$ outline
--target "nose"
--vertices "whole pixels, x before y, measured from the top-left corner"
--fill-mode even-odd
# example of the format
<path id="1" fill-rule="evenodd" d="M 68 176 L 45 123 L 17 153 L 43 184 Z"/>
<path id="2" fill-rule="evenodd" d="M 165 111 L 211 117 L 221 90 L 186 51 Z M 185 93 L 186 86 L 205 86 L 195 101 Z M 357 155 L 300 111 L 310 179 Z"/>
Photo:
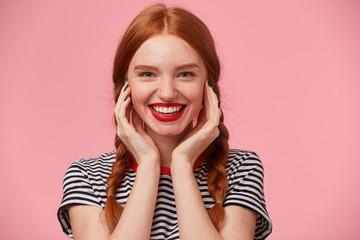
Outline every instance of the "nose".
<path id="1" fill-rule="evenodd" d="M 165 102 L 169 102 L 173 100 L 177 97 L 177 92 L 175 80 L 170 77 L 165 77 L 158 83 L 160 83 L 157 91 L 158 97 Z"/>

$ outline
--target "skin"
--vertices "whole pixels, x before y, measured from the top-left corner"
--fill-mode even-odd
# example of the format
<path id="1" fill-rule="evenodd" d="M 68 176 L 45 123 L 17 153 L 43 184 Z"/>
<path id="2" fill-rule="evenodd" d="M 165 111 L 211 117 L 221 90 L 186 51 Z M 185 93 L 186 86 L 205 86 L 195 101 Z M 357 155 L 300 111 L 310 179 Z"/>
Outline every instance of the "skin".
<path id="1" fill-rule="evenodd" d="M 185 42 L 176 36 L 166 34 L 155 36 L 144 43 L 135 54 L 129 66 L 128 74 L 128 83 L 130 87 L 132 102 L 134 109 L 140 118 L 144 120 L 146 132 L 155 142 L 160 154 L 161 165 L 170 167 L 172 161 L 171 156 L 172 152 L 183 138 L 191 129 L 192 120 L 194 119 L 202 108 L 204 84 L 206 80 L 206 70 L 203 62 L 194 50 Z M 185 110 L 181 118 L 175 121 L 167 122 L 162 122 L 155 119 L 150 112 L 148 104 L 159 103 L 180 103 L 186 105 Z"/>
<path id="2" fill-rule="evenodd" d="M 218 128 L 221 111 L 218 107 L 218 100 L 216 95 L 206 83 L 207 78 L 206 69 L 202 60 L 198 55 L 186 42 L 175 36 L 165 33 L 149 39 L 137 51 L 130 63 L 127 75 L 127 88 L 123 87 L 115 108 L 116 120 L 118 124 L 117 133 L 138 163 L 137 175 L 130 195 L 118 224 L 112 234 L 108 232 L 101 208 L 90 206 L 71 206 L 69 210 L 74 239 L 149 239 L 156 200 L 161 166 L 167 166 L 171 168 L 174 192 L 178 217 L 179 231 L 181 239 L 235 239 L 249 240 L 254 238 L 255 225 L 257 214 L 249 209 L 238 206 L 225 206 L 225 224 L 221 232 L 217 231 L 211 221 L 206 210 L 196 181 L 193 172 L 193 165 L 196 159 L 219 134 Z M 186 105 L 183 115 L 178 120 L 170 122 L 161 122 L 154 118 L 149 109 L 149 104 L 158 103 L 180 103 Z M 192 120 L 198 116 L 197 126 L 192 127 Z"/>

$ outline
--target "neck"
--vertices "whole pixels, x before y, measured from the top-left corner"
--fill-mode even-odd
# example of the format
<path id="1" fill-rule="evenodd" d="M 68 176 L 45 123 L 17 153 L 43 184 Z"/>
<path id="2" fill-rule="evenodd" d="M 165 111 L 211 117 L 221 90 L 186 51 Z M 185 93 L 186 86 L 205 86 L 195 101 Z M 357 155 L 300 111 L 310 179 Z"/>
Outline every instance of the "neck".
<path id="1" fill-rule="evenodd" d="M 161 166 L 164 167 L 169 167 L 171 166 L 172 154 L 173 150 L 178 146 L 180 142 L 183 138 L 186 133 L 192 128 L 192 124 L 189 124 L 188 126 L 181 134 L 177 135 L 170 136 L 166 135 L 160 135 L 150 129 L 145 128 L 148 135 L 152 138 L 156 145 L 158 149 L 160 154 Z"/>

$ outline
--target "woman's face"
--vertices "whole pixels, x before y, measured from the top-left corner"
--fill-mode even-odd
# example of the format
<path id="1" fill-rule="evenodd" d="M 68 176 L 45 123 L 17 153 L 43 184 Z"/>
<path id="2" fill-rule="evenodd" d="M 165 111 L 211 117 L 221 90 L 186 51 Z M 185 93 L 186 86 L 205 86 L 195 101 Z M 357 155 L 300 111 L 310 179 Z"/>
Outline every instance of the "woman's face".
<path id="1" fill-rule="evenodd" d="M 189 125 L 199 112 L 202 106 L 204 84 L 206 79 L 206 68 L 201 58 L 189 44 L 178 37 L 174 35 L 166 34 L 162 34 L 151 38 L 144 42 L 135 54 L 130 63 L 127 74 L 128 81 L 131 88 L 131 98 L 134 109 L 147 126 L 147 132 L 152 131 L 157 134 L 162 135 L 173 136 L 180 135 Z"/>

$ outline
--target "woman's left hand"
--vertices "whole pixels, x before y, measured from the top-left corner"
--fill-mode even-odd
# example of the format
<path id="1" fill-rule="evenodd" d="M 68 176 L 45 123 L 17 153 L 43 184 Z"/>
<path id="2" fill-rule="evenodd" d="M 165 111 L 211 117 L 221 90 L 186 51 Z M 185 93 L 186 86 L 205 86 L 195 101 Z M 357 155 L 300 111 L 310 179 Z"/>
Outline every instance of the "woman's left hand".
<path id="1" fill-rule="evenodd" d="M 200 112 L 198 117 L 196 126 L 190 131 L 186 134 L 181 142 L 174 150 L 172 154 L 172 164 L 178 161 L 185 161 L 189 162 L 192 167 L 196 160 L 200 155 L 218 136 L 220 132 L 218 127 L 221 115 L 221 110 L 219 105 L 219 101 L 211 86 L 210 87 L 206 81 L 205 83 L 204 90 L 204 105 Z"/>

